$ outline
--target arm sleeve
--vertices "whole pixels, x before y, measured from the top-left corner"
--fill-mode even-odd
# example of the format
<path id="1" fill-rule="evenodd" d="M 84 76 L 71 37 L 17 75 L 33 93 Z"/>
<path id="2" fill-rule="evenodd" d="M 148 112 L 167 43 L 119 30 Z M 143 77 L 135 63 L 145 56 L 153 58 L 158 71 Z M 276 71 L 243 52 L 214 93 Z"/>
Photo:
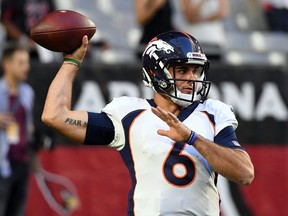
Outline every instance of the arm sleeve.
<path id="1" fill-rule="evenodd" d="M 215 136 L 214 141 L 216 143 L 222 146 L 230 148 L 234 148 L 243 149 L 238 142 L 238 140 L 235 132 L 232 126 L 228 126 L 223 129 Z"/>
<path id="2" fill-rule="evenodd" d="M 112 122 L 108 116 L 104 113 L 96 113 L 88 112 L 88 120 L 86 133 L 85 140 L 83 144 L 88 145 L 108 145 L 113 141 L 115 133 L 114 127 Z"/>

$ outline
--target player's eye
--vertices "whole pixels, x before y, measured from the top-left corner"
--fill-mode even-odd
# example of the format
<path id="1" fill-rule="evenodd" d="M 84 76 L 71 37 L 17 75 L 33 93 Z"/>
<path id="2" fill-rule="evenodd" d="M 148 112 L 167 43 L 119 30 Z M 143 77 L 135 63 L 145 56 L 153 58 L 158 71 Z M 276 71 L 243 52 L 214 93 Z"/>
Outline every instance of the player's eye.
<path id="1" fill-rule="evenodd" d="M 188 72 L 189 71 L 188 68 L 182 67 L 178 67 L 180 68 L 176 68 L 176 72 L 180 74 L 184 74 Z"/>
<path id="2" fill-rule="evenodd" d="M 195 66 L 197 67 L 193 68 L 193 74 L 198 77 L 202 76 L 201 75 L 203 70 L 203 66 Z"/>

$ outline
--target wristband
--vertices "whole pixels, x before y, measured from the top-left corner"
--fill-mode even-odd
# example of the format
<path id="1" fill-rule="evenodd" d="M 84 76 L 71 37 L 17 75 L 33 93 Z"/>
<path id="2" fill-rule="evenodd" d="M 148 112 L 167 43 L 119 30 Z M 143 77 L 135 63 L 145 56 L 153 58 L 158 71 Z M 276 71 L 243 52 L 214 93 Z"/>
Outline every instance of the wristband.
<path id="1" fill-rule="evenodd" d="M 78 61 L 74 59 L 70 58 L 64 58 L 64 62 L 70 62 L 74 64 L 75 66 L 80 67 L 81 65 L 82 64 Z"/>
<path id="2" fill-rule="evenodd" d="M 63 64 L 67 64 L 72 65 L 78 68 L 80 67 L 75 63 L 66 61 L 64 61 Z"/>
<path id="3" fill-rule="evenodd" d="M 187 142 L 188 145 L 192 145 L 192 147 L 197 137 L 197 134 L 193 131 L 191 129 L 191 132 Z"/>

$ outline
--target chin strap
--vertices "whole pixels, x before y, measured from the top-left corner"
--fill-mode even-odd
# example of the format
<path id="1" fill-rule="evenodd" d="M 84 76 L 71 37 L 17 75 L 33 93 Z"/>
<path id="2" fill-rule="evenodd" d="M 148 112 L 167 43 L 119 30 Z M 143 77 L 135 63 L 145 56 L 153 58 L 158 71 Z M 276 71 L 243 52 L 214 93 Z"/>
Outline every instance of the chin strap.
<path id="1" fill-rule="evenodd" d="M 176 88 L 176 92 L 175 97 L 170 96 L 171 100 L 178 105 L 182 107 L 186 107 L 190 105 L 196 100 L 197 100 L 197 96 L 195 93 L 194 95 L 181 93 L 182 92 L 177 89 Z M 193 101 L 192 99 L 193 96 Z M 176 97 L 177 95 L 177 99 Z"/>
<path id="2" fill-rule="evenodd" d="M 176 98 L 171 97 L 171 100 L 176 104 L 180 106 L 185 108 L 186 107 L 187 107 L 193 103 L 186 101 Z"/>

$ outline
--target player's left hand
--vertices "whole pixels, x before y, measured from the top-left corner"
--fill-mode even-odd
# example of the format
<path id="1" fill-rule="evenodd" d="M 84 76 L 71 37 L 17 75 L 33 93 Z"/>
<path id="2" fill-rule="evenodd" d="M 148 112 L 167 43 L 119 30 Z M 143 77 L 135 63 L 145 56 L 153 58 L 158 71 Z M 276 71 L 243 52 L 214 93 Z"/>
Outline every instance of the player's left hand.
<path id="1" fill-rule="evenodd" d="M 170 130 L 166 130 L 160 129 L 156 132 L 160 135 L 165 136 L 166 136 L 173 140 L 177 142 L 186 142 L 189 138 L 191 131 L 191 130 L 184 125 L 175 115 L 170 112 L 164 110 L 158 106 L 157 108 L 152 107 L 152 112 L 156 115 L 161 119 L 167 123 L 167 124 L 170 128 Z"/>

